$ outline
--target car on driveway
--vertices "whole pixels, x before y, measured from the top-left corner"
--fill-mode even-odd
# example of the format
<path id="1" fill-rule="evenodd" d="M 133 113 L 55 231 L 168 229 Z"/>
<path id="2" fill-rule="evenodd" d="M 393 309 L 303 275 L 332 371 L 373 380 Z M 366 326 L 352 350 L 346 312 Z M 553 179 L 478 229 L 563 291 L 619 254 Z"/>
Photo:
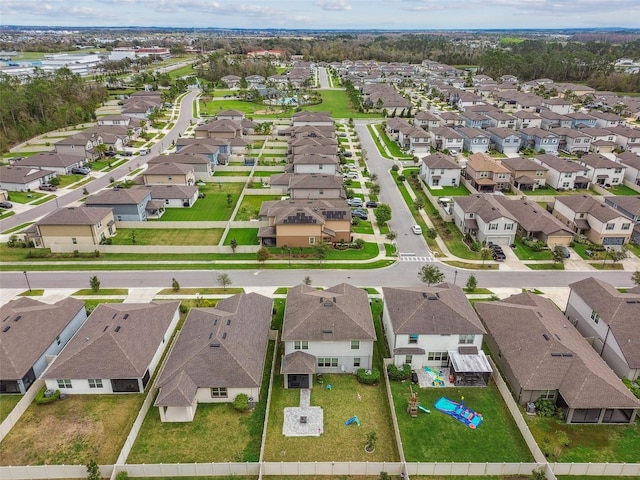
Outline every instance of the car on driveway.
<path id="1" fill-rule="evenodd" d="M 91 170 L 87 167 L 74 167 L 71 169 L 71 173 L 74 174 L 87 175 L 89 174 Z"/>
<path id="2" fill-rule="evenodd" d="M 347 199 L 347 204 L 352 207 L 362 207 L 364 204 L 362 200 L 362 199 L 355 197 L 356 198 L 351 198 Z"/>
<path id="3" fill-rule="evenodd" d="M 57 189 L 58 188 L 54 185 L 47 183 L 43 184 L 42 184 L 38 187 L 40 190 L 47 191 L 56 191 Z"/>
<path id="4" fill-rule="evenodd" d="M 369 208 L 377 208 L 378 204 L 376 201 L 367 201 L 366 203 L 366 207 Z"/>
<path id="5" fill-rule="evenodd" d="M 7 201 L 3 201 L 1 202 L 0 203 L 0 208 L 5 209 L 10 209 L 13 207 L 12 203 L 11 203 Z"/>
<path id="6" fill-rule="evenodd" d="M 104 153 L 105 157 L 115 157 L 117 154 L 117 152 L 110 150 Z"/>
<path id="7" fill-rule="evenodd" d="M 561 249 L 564 256 L 564 258 L 570 258 L 571 254 L 571 253 L 568 247 L 564 246 L 561 246 Z"/>
<path id="8" fill-rule="evenodd" d="M 349 172 L 344 174 L 344 178 L 349 179 L 356 179 L 358 178 L 358 174 L 355 172 Z"/>
<path id="9" fill-rule="evenodd" d="M 368 220 L 368 216 L 366 212 L 361 210 L 353 210 L 352 213 L 352 217 L 356 217 L 362 220 Z"/>
<path id="10" fill-rule="evenodd" d="M 421 235 L 422 233 L 422 229 L 420 225 L 413 225 L 411 228 L 412 232 L 417 235 Z"/>
<path id="11" fill-rule="evenodd" d="M 499 262 L 504 261 L 506 260 L 506 256 L 503 251 L 494 251 L 493 256 L 493 258 L 494 260 Z"/>

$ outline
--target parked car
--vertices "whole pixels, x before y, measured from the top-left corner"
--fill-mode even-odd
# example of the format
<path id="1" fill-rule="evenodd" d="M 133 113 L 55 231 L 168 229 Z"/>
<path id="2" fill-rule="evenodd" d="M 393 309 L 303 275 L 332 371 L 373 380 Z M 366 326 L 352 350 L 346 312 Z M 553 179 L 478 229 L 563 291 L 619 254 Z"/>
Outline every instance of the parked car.
<path id="1" fill-rule="evenodd" d="M 47 183 L 43 184 L 42 183 L 39 187 L 40 190 L 47 191 L 56 191 L 57 189 L 58 188 L 54 185 Z"/>
<path id="2" fill-rule="evenodd" d="M 422 230 L 420 225 L 413 225 L 411 228 L 412 232 L 417 235 L 421 235 L 422 234 Z"/>
<path id="3" fill-rule="evenodd" d="M 350 169 L 356 169 L 356 164 L 354 163 L 347 163 L 345 166 Z"/>
<path id="4" fill-rule="evenodd" d="M 571 254 L 570 250 L 569 248 L 565 246 L 561 246 L 561 249 L 563 253 L 565 259 L 566 258 L 570 258 Z"/>
<path id="5" fill-rule="evenodd" d="M 87 167 L 74 167 L 71 169 L 71 173 L 74 174 L 86 175 L 90 173 L 91 170 Z"/>
<path id="6" fill-rule="evenodd" d="M 110 150 L 104 153 L 105 157 L 115 157 L 117 154 L 117 152 Z"/>
<path id="7" fill-rule="evenodd" d="M 377 208 L 378 204 L 376 201 L 367 201 L 366 203 L 366 207 L 369 208 Z"/>
<path id="8" fill-rule="evenodd" d="M 347 199 L 347 204 L 352 207 L 361 207 L 363 206 L 363 202 L 362 199 L 355 197 L 357 198 L 353 198 Z"/>
<path id="9" fill-rule="evenodd" d="M 368 220 L 368 215 L 363 211 L 359 211 L 356 210 L 352 211 L 352 217 L 356 217 L 361 219 L 362 220 Z"/>
<path id="10" fill-rule="evenodd" d="M 498 252 L 494 251 L 493 255 L 493 259 L 498 262 L 506 260 L 506 256 L 503 251 Z"/>
<path id="11" fill-rule="evenodd" d="M 343 153 L 344 157 L 352 157 L 353 155 L 353 153 L 349 151 L 347 151 Z"/>
<path id="12" fill-rule="evenodd" d="M 1 202 L 0 203 L 0 208 L 5 209 L 9 209 L 13 207 L 12 203 L 11 203 L 7 201 L 3 201 Z"/>
<path id="13" fill-rule="evenodd" d="M 146 148 L 142 149 L 140 149 L 139 154 L 142 155 L 146 155 L 150 153 L 150 150 Z"/>
<path id="14" fill-rule="evenodd" d="M 348 172 L 344 174 L 344 178 L 351 179 L 356 179 L 358 178 L 358 174 L 355 172 Z"/>

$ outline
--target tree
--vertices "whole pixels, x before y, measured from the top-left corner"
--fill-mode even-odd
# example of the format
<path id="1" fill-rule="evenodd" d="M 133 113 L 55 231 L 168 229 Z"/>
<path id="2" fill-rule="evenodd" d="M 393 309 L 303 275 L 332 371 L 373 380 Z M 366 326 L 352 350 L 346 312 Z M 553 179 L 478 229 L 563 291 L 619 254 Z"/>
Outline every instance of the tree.
<path id="1" fill-rule="evenodd" d="M 236 251 L 238 244 L 237 240 L 234 238 L 230 240 L 230 245 L 234 254 L 236 253 Z"/>
<path id="2" fill-rule="evenodd" d="M 391 241 L 395 240 L 397 237 L 397 232 L 395 231 L 389 231 L 386 235 L 386 239 L 390 240 Z"/>
<path id="3" fill-rule="evenodd" d="M 174 292 L 178 292 L 180 289 L 180 285 L 176 278 L 172 278 L 172 289 Z"/>
<path id="4" fill-rule="evenodd" d="M 133 246 L 134 245 L 136 244 L 136 237 L 135 230 L 131 230 L 130 234 L 129 235 L 130 240 Z"/>
<path id="5" fill-rule="evenodd" d="M 379 226 L 383 226 L 391 219 L 392 215 L 391 207 L 386 204 L 380 204 L 375 210 L 375 214 L 376 220 Z"/>
<path id="6" fill-rule="evenodd" d="M 87 474 L 88 472 L 87 479 L 90 480 L 100 480 L 101 476 L 98 464 L 93 459 L 86 465 L 87 469 Z"/>
<path id="7" fill-rule="evenodd" d="M 564 264 L 565 260 L 565 254 L 564 249 L 561 245 L 557 245 L 553 248 L 552 253 L 554 263 L 563 264 Z"/>
<path id="8" fill-rule="evenodd" d="M 381 188 L 379 184 L 375 183 L 373 183 L 369 189 L 370 193 L 377 196 L 378 195 L 380 194 Z"/>
<path id="9" fill-rule="evenodd" d="M 626 249 L 627 248 L 621 248 L 619 249 L 610 249 L 609 251 L 609 255 L 611 259 L 613 264 L 617 263 L 617 262 L 625 259 L 628 257 L 628 253 Z"/>
<path id="10" fill-rule="evenodd" d="M 233 197 L 231 193 L 227 193 L 226 198 L 226 202 L 227 208 L 230 208 L 232 205 L 233 201 Z"/>
<path id="11" fill-rule="evenodd" d="M 424 208 L 424 204 L 423 200 L 419 199 L 416 199 L 414 202 L 414 208 L 419 211 L 420 210 Z"/>
<path id="12" fill-rule="evenodd" d="M 89 281 L 90 287 L 93 292 L 99 292 L 101 283 L 97 275 L 92 275 L 94 276 L 91 276 Z"/>
<path id="13" fill-rule="evenodd" d="M 257 260 L 262 263 L 264 264 L 264 262 L 268 259 L 270 255 L 268 249 L 264 247 L 261 247 L 257 252 Z"/>
<path id="14" fill-rule="evenodd" d="M 640 286 L 640 271 L 635 271 L 632 275 L 631 279 L 635 285 Z"/>
<path id="15" fill-rule="evenodd" d="M 314 246 L 314 250 L 317 256 L 321 263 L 327 256 L 329 252 L 329 245 L 321 241 L 322 242 L 317 242 Z"/>
<path id="16" fill-rule="evenodd" d="M 108 150 L 108 149 L 107 145 L 103 143 L 100 143 L 94 146 L 94 151 L 96 151 L 99 155 L 100 158 L 104 158 L 105 154 Z"/>
<path id="17" fill-rule="evenodd" d="M 220 273 L 217 277 L 217 283 L 222 286 L 223 290 L 225 290 L 226 292 L 227 286 L 231 285 L 232 282 L 230 276 L 226 273 Z"/>
<path id="18" fill-rule="evenodd" d="M 466 283 L 466 288 L 467 292 L 474 292 L 477 287 L 478 284 L 477 279 L 474 274 L 471 274 L 468 279 Z"/>
<path id="19" fill-rule="evenodd" d="M 492 250 L 488 248 L 482 248 L 479 253 L 484 265 L 485 261 L 491 258 L 493 254 Z"/>
<path id="20" fill-rule="evenodd" d="M 428 284 L 429 287 L 432 283 L 433 284 L 444 282 L 445 276 L 436 265 L 425 265 L 418 271 L 418 276 L 421 281 Z"/>
<path id="21" fill-rule="evenodd" d="M 312 284 L 312 280 L 310 276 L 305 276 L 303 283 L 306 285 L 310 285 Z"/>

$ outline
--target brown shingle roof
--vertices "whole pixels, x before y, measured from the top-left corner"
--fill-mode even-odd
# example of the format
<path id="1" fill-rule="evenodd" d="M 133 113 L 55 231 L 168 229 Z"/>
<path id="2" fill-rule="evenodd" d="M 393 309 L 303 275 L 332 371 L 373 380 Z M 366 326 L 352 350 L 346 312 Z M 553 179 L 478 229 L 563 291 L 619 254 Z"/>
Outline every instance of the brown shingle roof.
<path id="1" fill-rule="evenodd" d="M 67 207 L 57 209 L 52 212 L 41 220 L 37 222 L 37 225 L 93 225 L 102 220 L 113 210 L 111 208 L 103 207 Z"/>
<path id="2" fill-rule="evenodd" d="M 36 362 L 75 316 L 84 308 L 84 302 L 70 297 L 53 304 L 48 304 L 26 297 L 21 297 L 0 307 L 0 380 L 15 380 L 23 378 Z"/>
<path id="3" fill-rule="evenodd" d="M 150 195 L 150 191 L 136 188 L 125 189 L 124 187 L 119 189 L 109 190 L 105 190 L 90 196 L 85 200 L 85 205 L 89 206 L 98 205 L 111 205 L 115 204 L 124 205 L 138 205 Z"/>
<path id="4" fill-rule="evenodd" d="M 282 337 L 282 341 L 305 340 L 375 340 L 376 336 L 371 312 L 367 295 L 365 291 L 346 283 L 342 283 L 325 290 L 319 291 L 307 285 L 299 285 L 288 290 Z"/>
<path id="5" fill-rule="evenodd" d="M 230 388 L 260 387 L 267 348 L 269 330 L 271 321 L 272 299 L 253 293 L 247 294 L 241 293 L 220 301 L 215 308 L 196 308 L 191 310 L 158 379 L 157 385 L 161 389 L 154 405 L 163 406 L 191 405 L 195 396 L 194 384 L 199 388 L 224 387 Z M 174 378 L 183 375 L 179 381 Z M 175 393 L 177 388 L 181 394 Z"/>

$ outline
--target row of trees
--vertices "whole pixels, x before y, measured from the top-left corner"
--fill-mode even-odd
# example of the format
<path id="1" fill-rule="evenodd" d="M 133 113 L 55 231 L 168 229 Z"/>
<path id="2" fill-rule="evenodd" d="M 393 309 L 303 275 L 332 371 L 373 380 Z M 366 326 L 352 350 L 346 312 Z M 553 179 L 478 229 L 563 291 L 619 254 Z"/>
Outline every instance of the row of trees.
<path id="1" fill-rule="evenodd" d="M 2 74 L 0 76 L 0 144 L 0 151 L 5 152 L 12 145 L 49 131 L 88 121 L 95 121 L 95 110 L 107 97 L 107 91 L 103 86 L 84 81 L 78 74 L 74 74 L 66 67 L 51 73 L 36 69 L 36 73 L 25 81 Z"/>

